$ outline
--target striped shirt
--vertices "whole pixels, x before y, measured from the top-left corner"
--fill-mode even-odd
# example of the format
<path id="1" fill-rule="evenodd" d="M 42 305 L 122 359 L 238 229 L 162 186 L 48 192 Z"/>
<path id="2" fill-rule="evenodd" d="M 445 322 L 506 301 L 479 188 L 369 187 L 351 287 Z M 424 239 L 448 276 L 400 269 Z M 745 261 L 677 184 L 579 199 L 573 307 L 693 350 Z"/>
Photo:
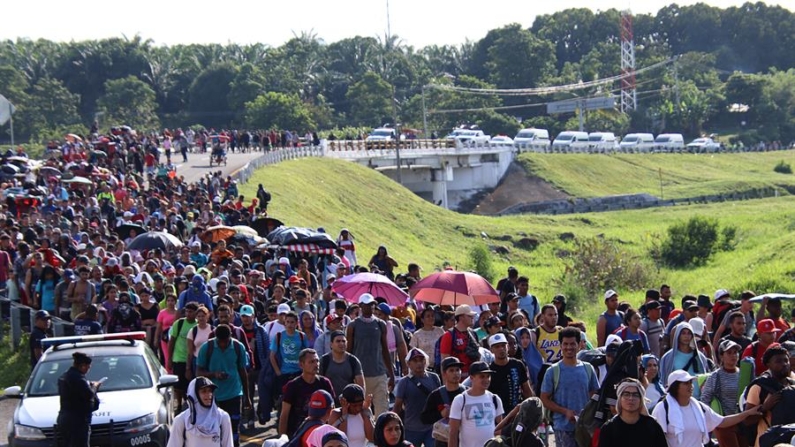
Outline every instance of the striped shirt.
<path id="1" fill-rule="evenodd" d="M 711 373 L 705 382 L 701 393 L 700 400 L 709 406 L 714 396 L 720 401 L 723 411 L 724 416 L 735 414 L 739 412 L 738 400 L 740 371 L 738 367 L 736 372 L 727 372 L 723 367 Z"/>

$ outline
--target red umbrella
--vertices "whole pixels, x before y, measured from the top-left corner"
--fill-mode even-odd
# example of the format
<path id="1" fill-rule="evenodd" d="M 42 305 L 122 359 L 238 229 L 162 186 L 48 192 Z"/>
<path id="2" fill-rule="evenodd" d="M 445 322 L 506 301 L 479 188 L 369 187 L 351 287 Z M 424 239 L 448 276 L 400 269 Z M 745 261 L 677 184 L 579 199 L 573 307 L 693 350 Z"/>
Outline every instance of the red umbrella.
<path id="1" fill-rule="evenodd" d="M 359 274 L 348 275 L 336 280 L 332 286 L 333 291 L 350 302 L 356 302 L 361 294 L 365 293 L 369 293 L 376 297 L 382 297 L 386 299 L 388 304 L 394 307 L 404 305 L 408 297 L 406 293 L 395 285 L 390 279 L 383 275 L 372 273 L 357 273 Z"/>
<path id="2" fill-rule="evenodd" d="M 415 300 L 444 305 L 456 305 L 467 304 L 471 306 L 481 305 L 499 301 L 499 294 L 486 279 L 474 273 L 455 271 L 443 271 L 432 274 L 416 283 L 410 290 L 410 294 Z"/>

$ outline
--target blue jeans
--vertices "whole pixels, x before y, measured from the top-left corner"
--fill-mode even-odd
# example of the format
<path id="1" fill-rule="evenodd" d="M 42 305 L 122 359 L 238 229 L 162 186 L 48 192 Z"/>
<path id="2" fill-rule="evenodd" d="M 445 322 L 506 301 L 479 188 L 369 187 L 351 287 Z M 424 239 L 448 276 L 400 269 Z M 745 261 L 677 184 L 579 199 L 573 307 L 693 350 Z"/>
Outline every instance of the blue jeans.
<path id="1" fill-rule="evenodd" d="M 433 438 L 432 433 L 432 428 L 426 430 L 420 431 L 405 430 L 405 439 L 410 442 L 416 447 L 420 447 L 424 444 L 425 447 L 434 447 L 436 442 Z"/>
<path id="2" fill-rule="evenodd" d="M 574 431 L 566 431 L 554 430 L 555 442 L 555 447 L 577 447 Z"/>
<path id="3" fill-rule="evenodd" d="M 258 398 L 257 411 L 258 418 L 268 421 L 270 420 L 274 404 L 274 388 L 275 376 L 272 370 L 263 368 L 259 373 L 257 385 Z"/>

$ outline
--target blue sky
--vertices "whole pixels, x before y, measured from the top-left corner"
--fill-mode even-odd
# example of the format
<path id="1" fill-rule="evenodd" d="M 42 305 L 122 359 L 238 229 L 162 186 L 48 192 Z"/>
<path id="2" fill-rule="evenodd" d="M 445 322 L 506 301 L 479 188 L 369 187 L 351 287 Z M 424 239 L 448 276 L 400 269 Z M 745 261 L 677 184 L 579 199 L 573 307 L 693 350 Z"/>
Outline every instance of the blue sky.
<path id="1" fill-rule="evenodd" d="M 387 0 L 293 0 L 259 1 L 227 0 L 219 2 L 174 0 L 138 0 L 130 2 L 114 2 L 91 0 L 48 1 L 36 0 L 10 1 L 3 7 L 6 19 L 0 29 L 0 39 L 44 38 L 56 41 L 80 40 L 139 35 L 160 44 L 199 43 L 249 43 L 260 42 L 276 47 L 297 34 L 310 30 L 328 43 L 356 35 L 369 36 L 385 35 L 387 25 Z M 546 1 L 490 0 L 482 3 L 470 0 L 389 0 L 391 31 L 416 48 L 431 44 L 457 44 L 482 38 L 488 30 L 515 22 L 529 28 L 537 14 L 547 14 L 568 8 L 587 7 L 598 10 L 631 8 L 634 13 L 654 13 L 674 0 L 651 0 L 568 0 Z M 708 4 L 724 8 L 743 4 L 744 0 L 706 0 Z M 781 0 L 770 4 L 778 4 L 792 10 L 795 6 L 795 0 Z M 681 5 L 694 4 L 694 0 L 677 1 Z"/>

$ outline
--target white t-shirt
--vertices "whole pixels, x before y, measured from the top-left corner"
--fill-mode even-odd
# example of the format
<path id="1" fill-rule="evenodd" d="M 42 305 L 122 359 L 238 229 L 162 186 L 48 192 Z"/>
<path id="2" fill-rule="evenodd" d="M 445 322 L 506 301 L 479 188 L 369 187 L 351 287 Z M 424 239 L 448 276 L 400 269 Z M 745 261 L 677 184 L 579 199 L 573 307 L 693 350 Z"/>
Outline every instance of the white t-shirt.
<path id="1" fill-rule="evenodd" d="M 494 430 L 497 424 L 495 421 L 498 416 L 502 415 L 504 411 L 500 398 L 488 391 L 483 395 L 479 396 L 471 396 L 468 391 L 453 398 L 450 411 L 450 418 L 460 420 L 459 447 L 481 447 L 494 436 Z"/>
<path id="2" fill-rule="evenodd" d="M 193 343 L 194 349 L 194 357 L 198 359 L 198 353 L 201 346 L 208 340 L 211 333 L 213 329 L 211 325 L 207 324 L 204 330 L 197 326 L 189 331 L 187 335 L 188 343 Z M 196 332 L 194 337 L 194 328 Z"/>
<path id="3" fill-rule="evenodd" d="M 699 428 L 694 411 L 699 411 L 704 415 L 705 423 L 708 432 L 712 431 L 723 421 L 723 417 L 714 412 L 709 406 L 704 405 L 700 405 L 693 400 L 687 407 L 680 407 L 682 414 L 682 418 L 684 425 L 684 430 L 681 443 L 675 434 L 668 431 L 666 427 L 662 427 L 669 447 L 702 447 L 703 434 Z M 652 415 L 661 425 L 665 423 L 665 419 L 664 402 L 659 402 L 652 414 Z M 702 407 L 706 410 L 702 413 Z"/>

